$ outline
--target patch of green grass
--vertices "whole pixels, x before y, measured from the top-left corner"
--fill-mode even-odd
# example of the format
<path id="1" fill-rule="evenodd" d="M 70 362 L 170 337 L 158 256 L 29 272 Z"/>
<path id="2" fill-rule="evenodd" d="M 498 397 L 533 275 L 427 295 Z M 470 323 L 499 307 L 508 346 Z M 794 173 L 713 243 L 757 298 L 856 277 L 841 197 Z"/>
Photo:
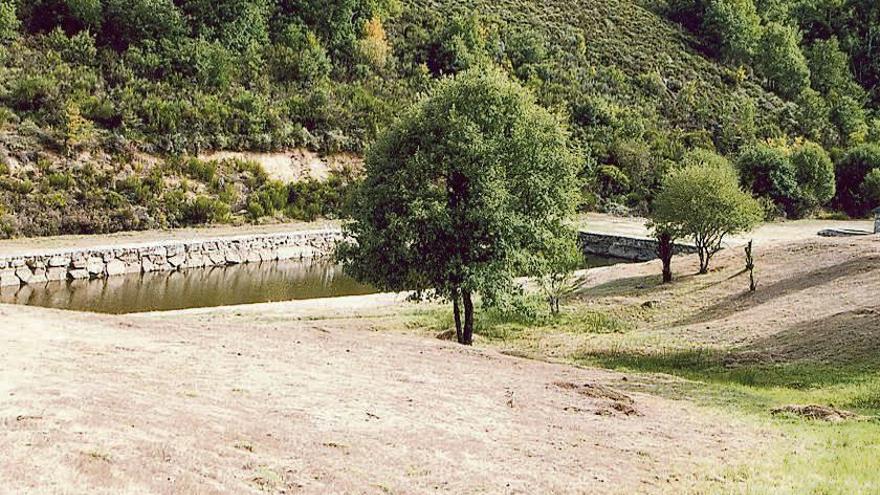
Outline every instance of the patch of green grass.
<path id="1" fill-rule="evenodd" d="M 784 441 L 762 453 L 749 464 L 729 467 L 695 489 L 696 493 L 759 495 L 840 495 L 880 493 L 880 449 L 880 424 L 872 421 L 829 424 L 799 420 L 775 421 L 771 431 L 782 436 Z"/>
<path id="2" fill-rule="evenodd" d="M 632 387 L 671 398 L 688 400 L 728 412 L 769 431 L 777 439 L 767 451 L 759 452 L 748 464 L 727 469 L 699 489 L 700 493 L 785 494 L 831 494 L 880 493 L 880 375 L 877 371 L 880 359 L 835 364 L 804 361 L 771 364 L 737 362 L 735 353 L 709 348 L 634 350 L 632 342 L 627 342 L 625 351 L 622 347 L 600 351 L 592 350 L 569 357 L 575 363 L 613 369 L 629 373 Z M 851 410 L 862 415 L 862 419 L 835 424 L 803 419 L 774 417 L 769 413 L 773 408 L 790 404 L 810 404 L 831 405 Z M 661 379 L 659 374 L 676 376 L 682 380 Z"/>
<path id="3" fill-rule="evenodd" d="M 860 362 L 841 364 L 828 364 L 805 361 L 773 364 L 736 364 L 736 354 L 714 349 L 696 348 L 687 350 L 623 351 L 589 351 L 571 358 L 578 363 L 637 373 L 661 373 L 681 377 L 704 389 L 695 395 L 711 399 L 703 402 L 713 403 L 718 395 L 726 393 L 738 398 L 734 403 L 741 409 L 756 413 L 765 412 L 772 406 L 794 403 L 818 403 L 853 408 L 866 415 L 880 415 L 880 375 L 876 372 L 879 361 Z"/>
<path id="4" fill-rule="evenodd" d="M 539 296 L 524 296 L 499 307 L 479 307 L 475 312 L 474 332 L 477 336 L 489 341 L 498 342 L 514 341 L 528 334 L 546 332 L 597 335 L 623 333 L 632 328 L 626 318 L 612 312 L 592 310 L 566 311 L 558 315 L 552 315 Z M 455 328 L 451 308 L 440 306 L 428 309 L 419 309 L 408 316 L 407 326 L 412 329 L 421 329 L 437 333 Z"/>

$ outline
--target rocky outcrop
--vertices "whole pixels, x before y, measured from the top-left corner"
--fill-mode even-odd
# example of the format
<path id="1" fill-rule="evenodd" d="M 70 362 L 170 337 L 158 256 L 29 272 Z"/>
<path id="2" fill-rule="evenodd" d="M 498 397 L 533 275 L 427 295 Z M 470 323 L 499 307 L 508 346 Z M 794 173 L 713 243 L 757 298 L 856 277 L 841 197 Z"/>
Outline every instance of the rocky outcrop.
<path id="1" fill-rule="evenodd" d="M 31 255 L 8 257 L 0 257 L 0 287 L 35 284 L 72 279 L 102 278 L 133 273 L 182 270 L 187 269 L 281 260 L 318 258 L 330 255 L 343 235 L 338 229 L 289 233 L 213 238 L 189 241 L 176 241 L 102 247 L 75 250 L 35 253 Z"/>

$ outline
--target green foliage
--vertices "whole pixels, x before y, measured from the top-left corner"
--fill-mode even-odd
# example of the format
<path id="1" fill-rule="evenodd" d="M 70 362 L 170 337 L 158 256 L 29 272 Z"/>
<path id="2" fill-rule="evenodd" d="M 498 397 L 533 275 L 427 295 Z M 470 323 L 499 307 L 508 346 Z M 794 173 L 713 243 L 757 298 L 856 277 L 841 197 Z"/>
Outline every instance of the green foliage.
<path id="1" fill-rule="evenodd" d="M 530 254 L 527 271 L 528 275 L 535 278 L 549 305 L 551 314 L 556 315 L 560 314 L 560 304 L 562 299 L 576 290 L 574 272 L 583 266 L 584 262 L 583 252 L 578 241 L 578 236 L 576 232 L 566 230 L 561 235 L 557 233 L 541 242 L 538 250 Z"/>
<path id="2" fill-rule="evenodd" d="M 328 76 L 332 67 L 329 57 L 315 34 L 299 24 L 291 23 L 284 30 L 276 43 L 270 49 L 268 59 L 274 78 L 282 82 L 295 82 L 312 83 Z"/>
<path id="3" fill-rule="evenodd" d="M 723 59 L 735 63 L 746 63 L 750 61 L 761 36 L 760 20 L 753 0 L 709 0 L 706 7 L 703 29 L 710 43 L 716 46 Z"/>
<path id="4" fill-rule="evenodd" d="M 850 64 L 849 56 L 841 50 L 839 42 L 835 36 L 827 40 L 815 40 L 805 52 L 809 63 L 812 87 L 823 95 L 827 95 L 834 91 L 857 96 L 861 91 L 857 84 L 853 81 L 849 68 Z"/>
<path id="5" fill-rule="evenodd" d="M 766 26 L 758 44 L 757 52 L 761 54 L 756 60 L 756 70 L 767 81 L 769 86 L 785 97 L 793 99 L 810 85 L 810 71 L 805 58 L 800 48 L 800 36 L 794 28 L 777 23 L 771 23 Z"/>
<path id="6" fill-rule="evenodd" d="M 497 69 L 478 69 L 444 81 L 375 144 L 367 155 L 366 176 L 353 212 L 354 221 L 345 228 L 354 242 L 340 249 L 348 270 L 356 277 L 384 290 L 430 290 L 457 303 L 460 296 L 465 306 L 465 334 L 459 333 L 461 343 L 470 343 L 468 319 L 472 319 L 471 293 L 478 293 L 490 304 L 506 291 L 531 252 L 562 231 L 563 221 L 575 209 L 577 157 L 571 150 L 563 125 L 557 117 L 537 105 L 531 94 Z"/>
<path id="7" fill-rule="evenodd" d="M 677 237 L 690 236 L 698 248 L 701 262 L 700 273 L 707 273 L 711 257 L 721 249 L 721 244 L 726 236 L 750 230 L 761 221 L 762 211 L 757 201 L 739 188 L 739 180 L 733 167 L 719 158 L 711 159 L 703 154 L 681 169 L 672 171 L 666 178 L 654 204 L 654 210 L 651 217 L 652 223 Z"/>
<path id="8" fill-rule="evenodd" d="M 117 50 L 123 50 L 133 43 L 172 41 L 184 35 L 186 31 L 185 19 L 172 0 L 105 0 L 102 38 Z"/>
<path id="9" fill-rule="evenodd" d="M 18 37 L 20 26 L 20 22 L 16 14 L 15 2 L 9 0 L 0 1 L 0 43 L 9 41 Z"/>
<path id="10" fill-rule="evenodd" d="M 880 205 L 880 168 L 875 168 L 867 174 L 862 185 L 861 191 L 865 199 L 872 205 Z"/>
<path id="11" fill-rule="evenodd" d="M 880 169 L 880 145 L 869 144 L 855 147 L 846 152 L 836 164 L 836 195 L 834 204 L 851 216 L 856 217 L 865 216 L 873 207 L 877 206 L 878 202 L 872 202 L 870 197 L 866 196 L 866 190 L 863 185 L 867 176 L 875 170 Z"/>
<path id="12" fill-rule="evenodd" d="M 835 180 L 834 165 L 831 159 L 821 146 L 809 142 L 796 147 L 793 151 L 790 158 L 796 175 L 796 181 L 798 185 L 798 195 L 794 202 L 793 212 L 795 217 L 801 217 L 828 203 L 835 195 Z"/>
<path id="13" fill-rule="evenodd" d="M 223 202 L 219 199 L 203 195 L 199 195 L 186 203 L 181 222 L 185 225 L 213 223 L 223 222 L 227 221 L 230 213 L 229 205 Z"/>
<path id="14" fill-rule="evenodd" d="M 834 166 L 829 156 L 819 145 L 810 142 L 798 143 L 791 149 L 782 148 L 777 146 L 761 145 L 747 149 L 738 157 L 737 164 L 743 185 L 759 197 L 769 198 L 790 217 L 795 218 L 803 217 L 831 200 L 835 192 Z"/>
<path id="15" fill-rule="evenodd" d="M 496 65 L 534 92 L 539 104 L 568 114 L 573 144 L 589 153 L 580 174 L 585 180 L 584 203 L 600 209 L 647 212 L 666 171 L 681 160 L 685 149 L 700 147 L 731 156 L 768 138 L 805 137 L 831 150 L 878 140 L 876 87 L 880 68 L 876 38 L 877 6 L 868 0 L 808 2 L 734 0 L 672 0 L 669 13 L 695 33 L 688 36 L 661 14 L 634 0 L 583 0 L 575 6 L 556 0 L 534 9 L 518 0 L 441 0 L 434 2 L 378 0 L 40 0 L 0 3 L 0 29 L 21 40 L 5 44 L 0 51 L 0 124 L 24 147 L 74 155 L 88 150 L 113 155 L 125 149 L 160 154 L 193 154 L 214 150 L 274 151 L 302 147 L 324 152 L 347 151 L 359 154 L 411 104 L 430 91 L 440 77 L 485 64 Z M 315 216 L 316 208 L 304 205 L 296 215 Z M 749 57 L 760 41 L 760 57 Z"/>

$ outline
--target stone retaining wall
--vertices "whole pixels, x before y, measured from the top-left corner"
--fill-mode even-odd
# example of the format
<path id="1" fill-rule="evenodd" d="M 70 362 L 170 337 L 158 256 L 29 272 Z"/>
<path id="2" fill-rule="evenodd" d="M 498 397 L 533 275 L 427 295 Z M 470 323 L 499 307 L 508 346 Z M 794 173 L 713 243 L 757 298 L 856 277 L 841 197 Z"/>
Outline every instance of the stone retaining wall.
<path id="1" fill-rule="evenodd" d="M 342 237 L 340 230 L 320 230 L 290 233 L 264 234 L 185 241 L 172 241 L 68 250 L 49 251 L 21 256 L 0 257 L 0 287 L 43 283 L 57 281 L 101 278 L 126 274 L 168 271 L 266 261 L 315 258 L 329 256 Z M 581 232 L 580 241 L 586 254 L 637 261 L 656 260 L 657 241 L 653 239 Z M 676 245 L 676 254 L 689 254 L 697 252 L 692 245 Z"/>
<path id="2" fill-rule="evenodd" d="M 72 279 L 92 279 L 134 273 L 168 271 L 266 261 L 315 258 L 329 256 L 342 237 L 341 230 L 322 230 L 290 233 L 253 235 L 215 238 L 190 241 L 175 241 L 66 250 L 49 251 L 25 256 L 0 257 L 0 287 L 42 283 Z"/>
<path id="3" fill-rule="evenodd" d="M 657 251 L 658 243 L 656 239 L 623 236 L 586 232 L 579 232 L 579 239 L 585 254 L 597 256 L 618 258 L 633 261 L 650 261 L 658 258 Z M 675 244 L 675 254 L 693 254 L 698 251 L 693 245 Z"/>

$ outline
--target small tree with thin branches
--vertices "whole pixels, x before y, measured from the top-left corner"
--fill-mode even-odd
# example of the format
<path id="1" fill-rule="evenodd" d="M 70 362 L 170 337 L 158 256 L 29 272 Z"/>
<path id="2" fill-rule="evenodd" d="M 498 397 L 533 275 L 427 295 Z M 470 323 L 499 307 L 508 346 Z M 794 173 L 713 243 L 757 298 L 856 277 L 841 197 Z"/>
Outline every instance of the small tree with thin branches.
<path id="1" fill-rule="evenodd" d="M 690 164 L 681 169 L 672 171 L 665 179 L 654 204 L 652 220 L 655 225 L 665 226 L 673 231 L 691 237 L 698 251 L 700 262 L 699 274 L 708 273 L 711 258 L 722 248 L 724 239 L 728 236 L 750 230 L 761 222 L 763 214 L 760 204 L 749 194 L 741 190 L 735 169 L 725 159 L 713 154 L 709 157 L 706 151 L 699 151 L 704 160 L 689 160 Z"/>

